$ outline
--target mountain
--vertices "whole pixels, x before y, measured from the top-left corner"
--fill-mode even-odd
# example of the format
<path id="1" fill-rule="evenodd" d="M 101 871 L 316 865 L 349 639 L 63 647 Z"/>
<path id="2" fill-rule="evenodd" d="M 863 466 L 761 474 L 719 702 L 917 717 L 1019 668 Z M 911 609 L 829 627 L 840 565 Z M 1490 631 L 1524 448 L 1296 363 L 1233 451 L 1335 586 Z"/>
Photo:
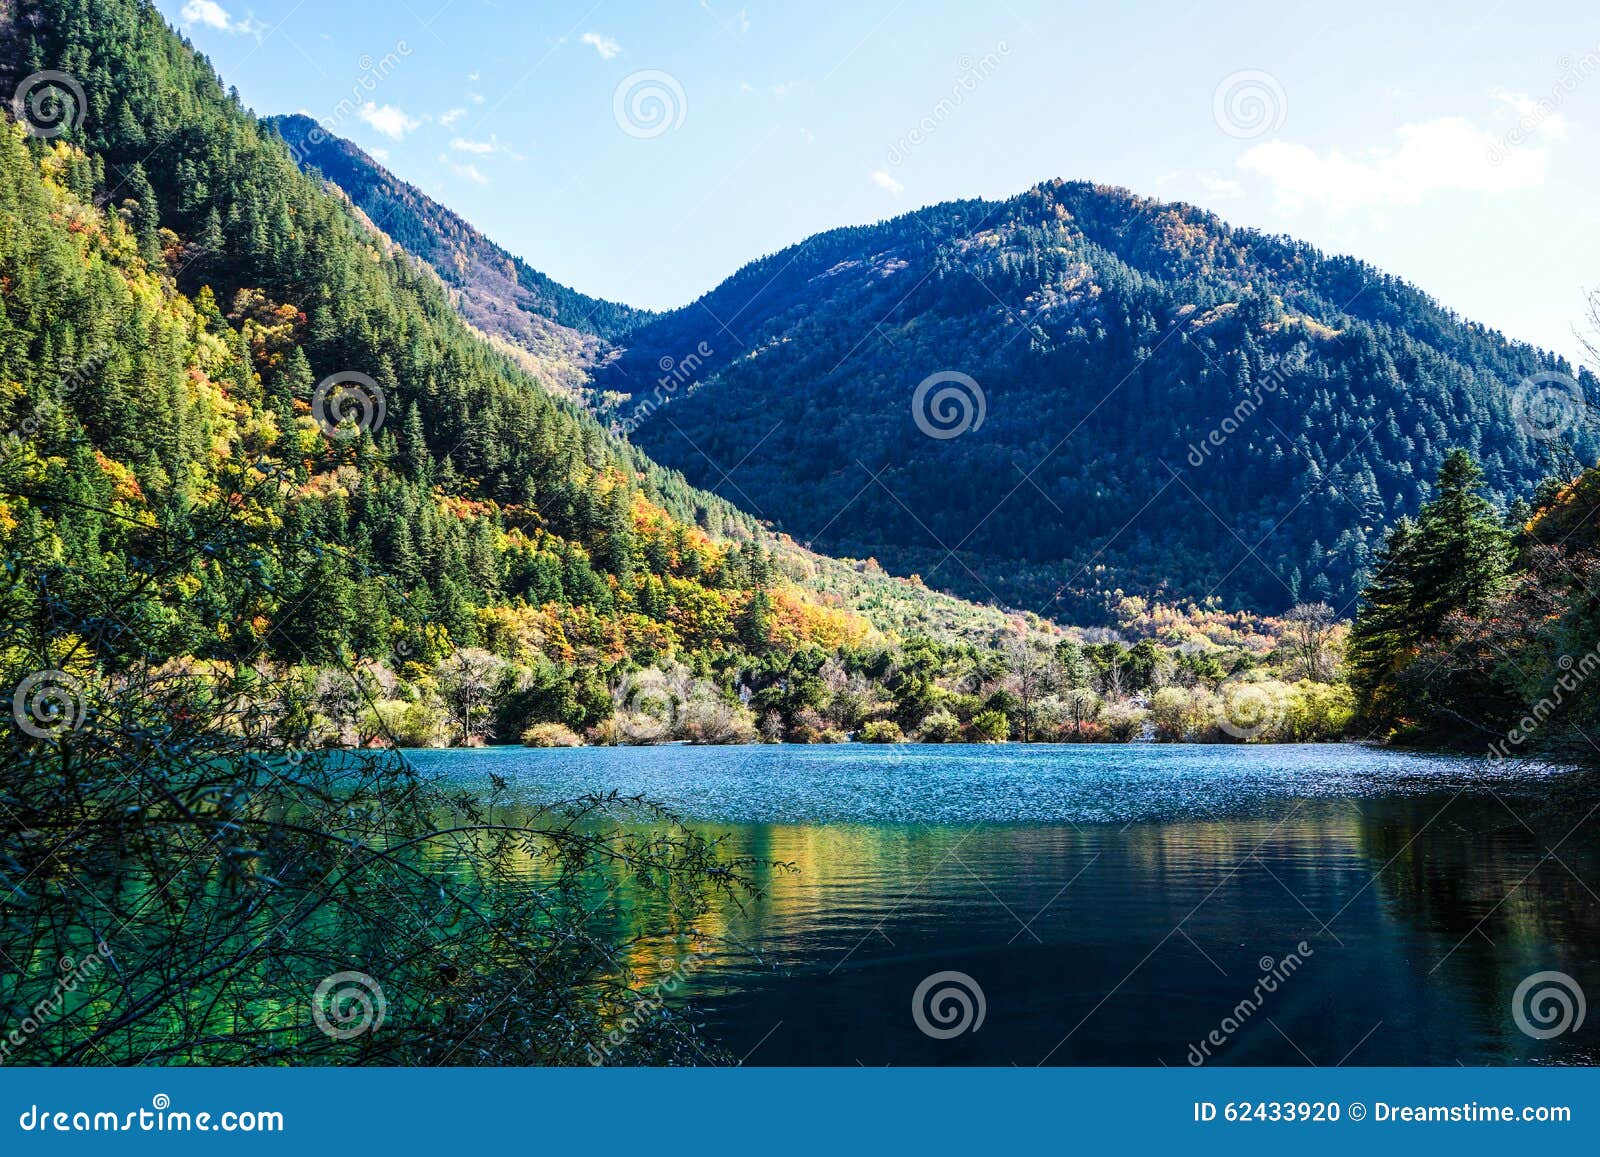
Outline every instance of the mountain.
<path id="1" fill-rule="evenodd" d="M 478 330 L 502 339 L 531 356 L 530 369 L 569 388 L 579 384 L 588 370 L 607 356 L 615 339 L 655 316 L 650 312 L 586 296 L 551 279 L 489 240 L 468 222 L 397 177 L 353 143 L 325 130 L 307 115 L 267 117 L 262 122 L 279 132 L 299 166 L 332 182 L 373 225 L 413 255 L 425 260 L 445 281 L 462 316 Z"/>
<path id="2" fill-rule="evenodd" d="M 8 655 L 39 668 L 71 639 L 93 669 L 111 674 L 149 663 L 290 665 L 326 689 L 328 673 L 378 663 L 393 703 L 376 714 L 389 734 L 477 649 L 497 658 L 496 718 L 479 711 L 480 732 L 513 738 L 530 723 L 593 727 L 614 713 L 609 680 L 653 662 L 711 679 L 722 696 L 788 683 L 784 665 L 799 652 L 813 665 L 853 647 L 893 648 L 902 630 L 956 643 L 1004 631 L 1005 618 L 861 566 L 817 557 L 769 533 L 727 503 L 661 468 L 460 318 L 433 268 L 398 250 L 361 212 L 298 169 L 279 133 L 260 123 L 150 5 L 134 0 L 35 0 L 0 10 L 0 83 L 13 87 L 46 64 L 81 88 L 85 98 L 57 127 L 33 123 L 34 104 L 0 126 L 0 420 L 0 546 Z M 543 297 L 559 315 L 580 298 Z M 439 737 L 428 727 L 407 731 L 413 741 Z"/>
<path id="3" fill-rule="evenodd" d="M 1502 509 L 1546 474 L 1556 442 L 1516 415 L 1530 374 L 1566 375 L 1565 363 L 1456 316 L 1401 280 L 1293 240 L 1233 227 L 1205 211 L 1082 182 L 1049 181 L 1008 200 L 945 203 L 871 226 L 832 230 L 750 264 L 699 300 L 630 332 L 623 355 L 595 371 L 592 405 L 654 457 L 820 550 L 877 557 L 892 570 L 977 599 L 1078 618 L 1104 616 L 1126 595 L 1204 599 L 1271 612 L 1313 598 L 1349 614 L 1385 528 L 1420 506 L 1447 451 L 1464 446 L 1483 463 L 1489 497 Z M 1589 462 L 1600 445 L 1589 428 L 1570 431 L 1571 449 Z M 1592 400 L 1598 385 L 1585 371 L 1580 386 Z"/>

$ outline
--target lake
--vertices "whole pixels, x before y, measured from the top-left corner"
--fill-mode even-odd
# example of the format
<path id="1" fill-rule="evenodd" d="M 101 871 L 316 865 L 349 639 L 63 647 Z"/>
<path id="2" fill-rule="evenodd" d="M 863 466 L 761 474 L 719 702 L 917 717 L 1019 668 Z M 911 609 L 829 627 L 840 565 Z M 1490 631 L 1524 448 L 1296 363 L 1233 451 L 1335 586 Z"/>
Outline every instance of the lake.
<path id="1" fill-rule="evenodd" d="M 1600 992 L 1600 798 L 1592 778 L 1545 768 L 1499 769 L 1482 762 L 1358 747 L 1141 745 L 503 749 L 409 752 L 421 771 L 481 791 L 495 773 L 529 804 L 611 789 L 664 801 L 705 831 L 728 833 L 731 850 L 795 866 L 763 877 L 763 898 L 715 907 L 698 930 L 684 991 L 703 1012 L 707 1034 L 749 1065 L 1461 1065 L 1600 1062 L 1600 1023 L 1576 1024 L 1577 999 L 1563 978 L 1530 981 L 1517 1017 L 1512 1000 L 1527 977 L 1553 971 Z"/>

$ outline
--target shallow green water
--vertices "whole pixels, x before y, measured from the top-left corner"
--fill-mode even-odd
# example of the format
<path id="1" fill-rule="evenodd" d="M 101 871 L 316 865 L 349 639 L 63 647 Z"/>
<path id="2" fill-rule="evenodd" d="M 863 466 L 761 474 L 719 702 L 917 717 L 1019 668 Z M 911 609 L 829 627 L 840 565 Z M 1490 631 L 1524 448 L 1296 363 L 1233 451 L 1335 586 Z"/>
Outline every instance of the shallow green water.
<path id="1" fill-rule="evenodd" d="M 849 747 L 526 749 L 412 753 L 417 766 L 473 790 L 501 775 L 529 804 L 612 788 L 670 803 L 704 830 L 729 833 L 732 849 L 796 865 L 798 873 L 768 877 L 764 899 L 712 911 L 689 946 L 661 946 L 662 958 L 693 948 L 708 958 L 689 971 L 687 987 L 713 1036 L 749 1064 L 1308 1064 L 1586 1063 L 1600 1058 L 1600 1021 L 1539 1040 L 1518 1026 L 1512 998 L 1525 977 L 1552 970 L 1600 993 L 1600 797 L 1588 779 L 1551 771 L 1497 772 L 1481 763 L 1341 746 Z M 1524 1022 L 1537 1031 L 1562 1021 L 1541 980 L 1524 995 Z M 963 973 L 929 983 L 918 1014 L 912 999 L 929 976 Z"/>

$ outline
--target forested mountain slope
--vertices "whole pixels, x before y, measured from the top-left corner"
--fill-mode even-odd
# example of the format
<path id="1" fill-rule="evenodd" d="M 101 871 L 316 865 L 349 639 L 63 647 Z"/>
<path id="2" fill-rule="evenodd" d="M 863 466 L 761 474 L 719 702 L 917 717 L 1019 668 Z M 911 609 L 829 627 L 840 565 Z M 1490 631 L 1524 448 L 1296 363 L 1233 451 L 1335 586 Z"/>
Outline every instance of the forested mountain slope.
<path id="1" fill-rule="evenodd" d="M 462 316 L 482 331 L 502 338 L 534 355 L 537 371 L 567 386 L 579 384 L 585 371 L 604 358 L 617 337 L 653 317 L 649 312 L 587 296 L 552 280 L 489 240 L 468 222 L 399 178 L 354 144 L 327 131 L 306 115 L 268 117 L 264 122 L 281 134 L 302 169 L 320 174 L 345 193 L 375 226 L 412 254 L 428 262 L 449 285 Z"/>
<path id="2" fill-rule="evenodd" d="M 373 661 L 428 683 L 435 665 L 474 647 L 520 664 L 501 723 L 510 733 L 542 718 L 586 726 L 613 713 L 606 679 L 625 666 L 672 661 L 731 683 L 745 665 L 777 664 L 799 649 L 820 656 L 882 637 L 874 623 L 953 635 L 1002 629 L 1003 617 L 784 545 L 727 504 L 663 470 L 467 329 L 431 270 L 386 244 L 347 203 L 298 170 L 284 142 L 226 93 L 211 67 L 139 0 L 41 0 L 5 10 L 0 32 L 6 86 L 48 66 L 81 84 L 85 106 L 55 133 L 7 119 L 0 133 L 0 422 L 8 433 L 0 463 L 0 543 L 7 561 L 6 618 L 13 626 L 100 623 L 83 661 L 117 667 L 165 660 L 330 665 Z"/>
<path id="3" fill-rule="evenodd" d="M 1102 613 L 1117 591 L 1221 597 L 1225 605 L 1277 610 L 1303 599 L 1323 599 L 1348 614 L 1385 527 L 1420 505 L 1447 450 L 1464 446 L 1482 462 L 1491 499 L 1504 506 L 1547 474 L 1552 443 L 1516 414 L 1523 379 L 1566 369 L 1542 353 L 1452 315 L 1418 290 L 1350 258 L 1326 256 L 1306 244 L 1232 227 L 1207 212 L 1092 184 L 1054 181 L 1007 200 L 946 203 L 875 225 L 834 230 L 752 263 L 696 302 L 632 332 L 624 356 L 597 374 L 595 404 L 652 455 L 825 551 L 876 555 L 891 568 L 972 597 L 1076 616 Z M 1564 431 L 1581 460 L 1593 461 L 1593 430 Z"/>

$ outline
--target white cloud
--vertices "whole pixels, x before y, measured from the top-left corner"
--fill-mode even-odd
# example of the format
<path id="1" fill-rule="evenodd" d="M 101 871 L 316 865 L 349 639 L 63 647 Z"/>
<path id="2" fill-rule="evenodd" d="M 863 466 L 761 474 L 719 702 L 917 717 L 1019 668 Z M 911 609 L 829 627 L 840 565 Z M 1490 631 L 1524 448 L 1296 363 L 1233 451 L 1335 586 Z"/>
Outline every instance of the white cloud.
<path id="1" fill-rule="evenodd" d="M 1540 102 L 1525 92 L 1515 92 L 1502 88 L 1495 88 L 1490 94 L 1500 106 L 1500 120 L 1512 120 L 1522 135 L 1541 135 L 1550 140 L 1566 140 L 1569 126 L 1565 117 L 1557 111 L 1555 103 L 1548 99 Z"/>
<path id="2" fill-rule="evenodd" d="M 452 164 L 451 168 L 459 175 L 463 176 L 479 184 L 489 184 L 489 178 L 482 173 L 475 165 L 468 163 L 461 165 Z"/>
<path id="3" fill-rule="evenodd" d="M 1210 171 L 1197 174 L 1197 180 L 1212 200 L 1228 200 L 1240 198 L 1244 195 L 1243 187 L 1235 180 Z"/>
<path id="4" fill-rule="evenodd" d="M 200 25 L 220 31 L 240 34 L 259 35 L 267 26 L 256 20 L 252 14 L 241 20 L 237 20 L 215 0 L 187 0 L 180 12 L 180 17 L 185 26 Z"/>
<path id="5" fill-rule="evenodd" d="M 469 101 L 474 104 L 481 105 L 485 103 L 485 98 L 481 93 L 471 92 L 468 96 Z"/>
<path id="6" fill-rule="evenodd" d="M 188 0 L 181 11 L 181 18 L 185 24 L 202 24 L 225 32 L 232 24 L 230 16 L 220 5 L 211 0 Z"/>
<path id="7" fill-rule="evenodd" d="M 499 140 L 497 136 L 492 135 L 488 140 L 478 140 L 456 136 L 450 142 L 450 149 L 456 152 L 461 152 L 481 157 L 502 156 L 518 162 L 524 159 L 521 155 Z"/>
<path id="8" fill-rule="evenodd" d="M 457 107 L 449 110 L 439 117 L 439 123 L 445 127 L 451 127 L 464 117 L 467 111 L 464 108 Z"/>
<path id="9" fill-rule="evenodd" d="M 420 126 L 422 121 L 409 115 L 397 106 L 389 105 L 379 106 L 369 100 L 356 111 L 358 118 L 381 134 L 395 140 L 400 140 L 409 132 Z"/>
<path id="10" fill-rule="evenodd" d="M 893 195 L 897 195 L 904 191 L 904 186 L 886 171 L 881 169 L 871 172 L 871 180 L 880 188 L 885 190 Z"/>
<path id="11" fill-rule="evenodd" d="M 582 43 L 592 46 L 603 60 L 611 60 L 622 51 L 619 43 L 613 39 L 596 32 L 590 31 L 582 34 L 580 38 Z"/>
<path id="12" fill-rule="evenodd" d="M 1305 145 L 1276 141 L 1256 145 L 1240 156 L 1238 167 L 1267 179 L 1276 195 L 1291 208 L 1313 202 L 1336 212 L 1393 204 L 1415 205 L 1440 192 L 1474 192 L 1500 194 L 1538 187 L 1545 182 L 1547 153 L 1543 148 L 1527 145 L 1517 146 L 1459 116 L 1400 126 L 1396 144 L 1352 155 L 1337 149 L 1319 151 Z"/>

